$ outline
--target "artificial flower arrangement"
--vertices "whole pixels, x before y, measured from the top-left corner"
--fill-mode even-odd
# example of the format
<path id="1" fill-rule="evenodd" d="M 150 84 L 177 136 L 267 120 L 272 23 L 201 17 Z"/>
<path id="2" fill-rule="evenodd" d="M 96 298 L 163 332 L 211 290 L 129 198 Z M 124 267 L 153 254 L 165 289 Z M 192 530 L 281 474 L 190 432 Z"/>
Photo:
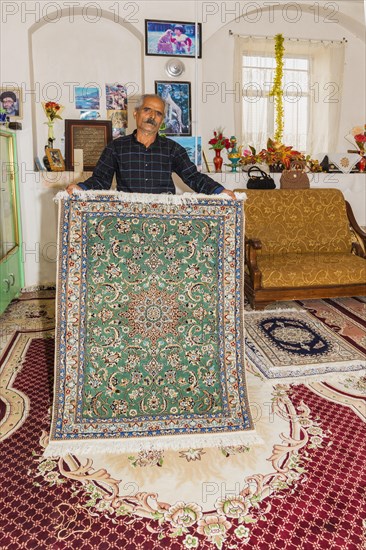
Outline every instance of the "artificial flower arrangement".
<path id="1" fill-rule="evenodd" d="M 223 128 L 217 128 L 214 132 L 214 137 L 209 140 L 209 145 L 211 145 L 210 149 L 219 150 L 225 149 L 229 149 L 231 147 L 231 143 L 229 139 L 223 135 Z"/>
<path id="2" fill-rule="evenodd" d="M 53 129 L 55 119 L 63 119 L 60 115 L 64 107 L 59 104 L 55 102 L 49 101 L 51 102 L 41 102 L 45 113 L 48 120 L 45 124 L 49 125 L 48 126 L 48 146 L 52 148 L 55 138 L 54 131 L 54 127 Z"/>
<path id="3" fill-rule="evenodd" d="M 353 128 L 352 127 L 351 133 L 353 137 L 361 155 L 365 155 L 366 141 L 366 123 L 363 127 L 361 126 L 357 126 Z"/>
<path id="4" fill-rule="evenodd" d="M 42 102 L 42 105 L 47 118 L 51 122 L 55 119 L 63 119 L 60 115 L 64 107 L 59 104 L 55 102 L 49 101 L 51 102 Z"/>
<path id="5" fill-rule="evenodd" d="M 310 171 L 315 172 L 321 172 L 322 169 L 318 161 L 310 158 L 310 155 L 305 155 L 298 151 L 294 150 L 292 146 L 288 146 L 268 138 L 267 143 L 267 148 L 257 153 L 255 148 L 251 146 L 243 151 L 241 161 L 241 165 L 256 164 L 266 164 L 270 166 L 278 166 L 281 168 L 289 169 L 291 165 L 294 161 L 300 161 L 305 162 Z"/>

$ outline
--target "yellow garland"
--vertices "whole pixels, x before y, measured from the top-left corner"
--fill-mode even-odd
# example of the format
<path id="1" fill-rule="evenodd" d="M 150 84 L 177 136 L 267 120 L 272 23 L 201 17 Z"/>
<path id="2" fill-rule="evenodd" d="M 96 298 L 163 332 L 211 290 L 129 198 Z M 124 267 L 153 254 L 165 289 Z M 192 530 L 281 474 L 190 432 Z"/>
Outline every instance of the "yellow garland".
<path id="1" fill-rule="evenodd" d="M 270 96 L 274 96 L 275 100 L 276 118 L 275 117 L 276 129 L 274 137 L 274 141 L 281 143 L 283 138 L 284 120 L 283 95 L 282 83 L 283 77 L 283 57 L 285 49 L 283 45 L 284 39 L 282 34 L 277 34 L 275 37 L 275 51 L 276 67 L 273 86 L 270 92 Z"/>

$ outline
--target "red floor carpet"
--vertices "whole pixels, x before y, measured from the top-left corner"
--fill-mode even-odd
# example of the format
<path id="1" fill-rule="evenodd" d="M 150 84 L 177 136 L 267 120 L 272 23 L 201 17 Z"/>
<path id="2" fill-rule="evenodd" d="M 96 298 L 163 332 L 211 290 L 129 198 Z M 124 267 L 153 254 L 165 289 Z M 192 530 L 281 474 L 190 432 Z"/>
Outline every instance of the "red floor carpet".
<path id="1" fill-rule="evenodd" d="M 295 487 L 281 491 L 259 503 L 255 512 L 257 523 L 240 526 L 235 518 L 222 525 L 223 537 L 206 536 L 195 531 L 192 537 L 181 536 L 171 537 L 165 526 L 158 521 L 134 516 L 111 517 L 85 507 L 85 492 L 78 491 L 73 483 L 51 468 L 41 477 L 37 468 L 42 450 L 39 440 L 50 427 L 54 342 L 49 331 L 41 333 L 16 331 L 3 353 L 0 367 L 2 376 L 5 368 L 15 370 L 12 385 L 15 395 L 7 395 L 16 401 L 16 390 L 29 397 L 29 413 L 18 414 L 16 407 L 13 411 L 15 418 L 26 417 L 25 422 L 15 431 L 1 442 L 1 490 L 0 549 L 98 549 L 121 548 L 134 550 L 143 549 L 219 548 L 228 549 L 238 548 L 303 550 L 318 549 L 358 550 L 365 548 L 366 488 L 366 427 L 361 417 L 366 415 L 366 376 L 356 379 L 350 378 L 347 389 L 341 390 L 329 384 L 300 385 L 291 387 L 291 399 L 296 407 L 307 406 L 327 436 L 324 446 L 304 449 L 302 457 L 306 464 L 306 472 Z M 0 398 L 0 428 L 6 419 L 9 411 Z M 321 392 L 333 392 L 344 404 L 320 396 Z M 250 528 L 250 538 L 241 541 L 240 529 Z M 24 361 L 20 359 L 24 349 Z"/>

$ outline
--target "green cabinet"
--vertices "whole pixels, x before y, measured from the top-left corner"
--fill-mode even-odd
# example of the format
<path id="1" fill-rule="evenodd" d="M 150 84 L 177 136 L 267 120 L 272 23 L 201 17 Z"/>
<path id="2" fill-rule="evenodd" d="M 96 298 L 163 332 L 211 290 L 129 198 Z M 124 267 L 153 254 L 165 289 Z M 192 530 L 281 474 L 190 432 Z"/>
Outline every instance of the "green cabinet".
<path id="1" fill-rule="evenodd" d="M 24 285 L 24 274 L 22 258 L 22 241 L 20 212 L 18 166 L 17 158 L 16 137 L 16 133 L 4 128 L 0 128 L 0 178 L 1 176 L 0 185 L 0 313 L 3 312 L 12 299 L 16 297 Z"/>

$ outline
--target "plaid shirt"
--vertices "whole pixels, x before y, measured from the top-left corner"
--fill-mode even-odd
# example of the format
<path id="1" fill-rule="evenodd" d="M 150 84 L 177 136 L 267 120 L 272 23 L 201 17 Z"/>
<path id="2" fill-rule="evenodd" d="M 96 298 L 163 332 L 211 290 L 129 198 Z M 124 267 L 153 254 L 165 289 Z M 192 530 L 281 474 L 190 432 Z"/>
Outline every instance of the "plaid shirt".
<path id="1" fill-rule="evenodd" d="M 114 174 L 116 174 L 117 190 L 127 192 L 154 193 L 166 193 L 175 194 L 175 188 L 172 178 L 172 172 L 176 173 L 190 188 L 197 192 L 207 194 L 218 194 L 224 188 L 208 176 L 197 171 L 195 164 L 191 162 L 185 149 L 180 145 L 172 140 L 157 135 L 155 142 L 147 148 L 141 143 L 136 140 L 136 129 L 132 134 L 118 138 L 110 142 L 104 150 L 95 168 L 91 177 L 79 185 L 84 189 L 106 190 L 110 189 Z"/>

